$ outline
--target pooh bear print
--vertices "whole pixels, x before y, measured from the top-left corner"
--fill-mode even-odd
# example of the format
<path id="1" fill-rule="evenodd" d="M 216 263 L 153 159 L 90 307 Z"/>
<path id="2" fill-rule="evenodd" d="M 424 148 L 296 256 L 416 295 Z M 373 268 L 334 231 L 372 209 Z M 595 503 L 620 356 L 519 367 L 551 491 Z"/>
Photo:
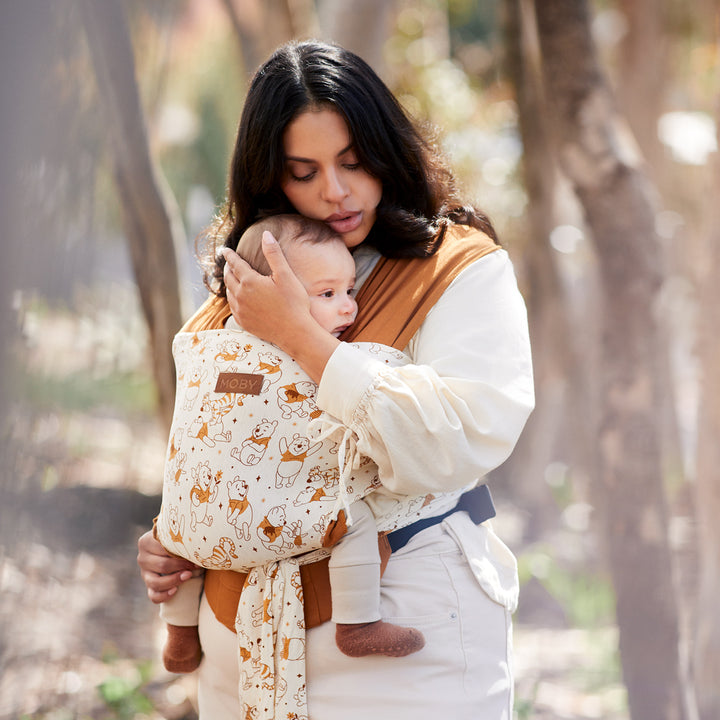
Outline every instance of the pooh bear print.
<path id="1" fill-rule="evenodd" d="M 208 514 L 209 506 L 216 498 L 220 481 L 223 473 L 219 470 L 214 477 L 207 461 L 190 470 L 194 483 L 190 491 L 190 497 L 192 505 L 190 529 L 195 532 L 198 522 L 211 527 L 214 518 Z"/>
<path id="2" fill-rule="evenodd" d="M 173 477 L 175 484 L 179 484 L 181 479 L 185 474 L 184 466 L 187 460 L 187 454 L 183 453 L 180 453 L 176 455 Z"/>
<path id="3" fill-rule="evenodd" d="M 158 536 L 170 551 L 196 562 L 195 553 L 218 566 L 232 561 L 232 569 L 246 569 L 258 561 L 265 562 L 320 548 L 341 491 L 336 458 L 340 433 L 317 436 L 306 427 L 317 409 L 317 388 L 290 357 L 279 350 L 240 331 L 216 330 L 192 335 L 180 333 L 172 343 L 178 378 L 178 396 L 164 469 L 163 500 L 164 508 L 158 522 Z M 230 385 L 216 389 L 213 366 L 225 371 L 233 364 L 242 368 L 237 372 L 263 374 L 263 388 L 253 387 L 256 393 L 228 392 Z M 344 485 L 344 500 L 363 495 L 364 489 L 376 482 L 377 469 L 369 460 L 367 467 L 354 468 Z M 236 545 L 219 544 L 222 537 L 230 538 Z M 189 412 L 182 409 L 184 401 L 191 405 Z"/>
<path id="4" fill-rule="evenodd" d="M 262 392 L 266 392 L 271 385 L 279 381 L 282 376 L 282 368 L 281 370 L 282 360 L 278 355 L 266 351 L 258 353 L 258 361 L 253 370 L 253 373 L 262 374 L 264 377 Z"/>
<path id="5" fill-rule="evenodd" d="M 247 357 L 253 345 L 247 344 L 243 347 L 237 339 L 229 339 L 222 343 L 219 350 L 214 359 L 216 363 L 229 363 L 238 362 Z M 216 372 L 221 371 L 216 366 Z"/>
<path id="6" fill-rule="evenodd" d="M 185 475 L 184 466 L 187 459 L 187 454 L 179 451 L 182 435 L 182 429 L 176 429 L 172 436 L 170 441 L 166 463 L 167 468 L 171 470 L 173 480 L 176 485 L 180 483 L 181 477 Z"/>
<path id="7" fill-rule="evenodd" d="M 253 517 L 252 508 L 247 498 L 249 487 L 246 481 L 236 476 L 233 481 L 227 485 L 228 501 L 227 518 L 228 523 L 234 526 L 236 535 L 239 540 L 249 541 L 251 537 L 250 532 Z"/>
<path id="8" fill-rule="evenodd" d="M 279 445 L 282 456 L 276 470 L 275 488 L 291 487 L 302 468 L 307 457 L 318 451 L 322 445 L 320 441 L 312 445 L 308 438 L 295 433 L 289 442 L 284 436 L 280 440 Z"/>
<path id="9" fill-rule="evenodd" d="M 302 542 L 302 524 L 300 520 L 288 525 L 286 521 L 286 516 L 284 507 L 278 505 L 271 508 L 263 518 L 257 528 L 257 534 L 265 548 L 274 552 L 280 557 L 283 550 L 292 549 Z"/>
<path id="10" fill-rule="evenodd" d="M 315 466 L 310 471 L 308 477 L 308 486 L 301 490 L 293 501 L 293 506 L 298 507 L 302 505 L 320 501 L 324 498 L 329 497 L 329 491 L 339 483 L 339 469 L 335 468 L 331 468 L 327 470 L 321 471 L 319 466 Z"/>
<path id="11" fill-rule="evenodd" d="M 168 451 L 167 458 L 167 462 L 171 462 L 174 461 L 179 451 L 180 445 L 182 438 L 182 432 L 179 428 L 174 430 L 173 434 L 171 436 Z"/>
<path id="12" fill-rule="evenodd" d="M 189 371 L 190 374 L 185 393 L 183 407 L 184 411 L 190 411 L 200 393 L 200 388 L 202 384 L 207 376 L 207 371 L 200 368 L 193 368 Z"/>
<path id="13" fill-rule="evenodd" d="M 276 429 L 278 424 L 278 420 L 269 421 L 265 418 L 252 429 L 250 436 L 244 440 L 239 448 L 236 447 L 231 449 L 231 456 L 237 459 L 243 464 L 249 466 L 255 465 L 261 461 L 266 451 L 271 438 Z"/>
<path id="14" fill-rule="evenodd" d="M 310 381 L 299 381 L 291 384 L 282 386 L 277 390 L 278 404 L 282 412 L 283 419 L 290 419 L 294 413 L 299 417 L 309 417 L 314 418 L 319 417 L 321 413 L 314 401 L 317 389 L 315 384 Z"/>
<path id="15" fill-rule="evenodd" d="M 168 508 L 168 518 L 169 534 L 172 541 L 179 544 L 183 544 L 183 538 L 185 527 L 185 516 L 179 514 L 179 510 L 177 506 L 170 505 Z"/>

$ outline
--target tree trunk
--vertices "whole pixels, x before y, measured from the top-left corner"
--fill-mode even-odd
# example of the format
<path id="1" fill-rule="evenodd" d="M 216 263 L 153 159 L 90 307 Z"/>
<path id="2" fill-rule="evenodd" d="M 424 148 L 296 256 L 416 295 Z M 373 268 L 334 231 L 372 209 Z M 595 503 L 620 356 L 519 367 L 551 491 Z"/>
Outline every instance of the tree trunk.
<path id="1" fill-rule="evenodd" d="M 294 38 L 301 39 L 318 36 L 318 21 L 312 0 L 222 0 L 240 45 L 243 61 L 249 79 L 261 63 L 265 61 L 278 46 Z"/>
<path id="2" fill-rule="evenodd" d="M 505 0 L 504 9 L 506 68 L 515 89 L 523 151 L 523 181 L 528 195 L 527 238 L 520 251 L 520 272 L 528 305 L 536 392 L 536 407 L 515 451 L 502 471 L 512 477 L 527 479 L 520 491 L 528 510 L 528 537 L 536 537 L 548 526 L 557 522 L 557 507 L 547 483 L 539 482 L 550 462 L 572 458 L 573 464 L 587 465 L 586 447 L 592 420 L 588 403 L 580 400 L 578 391 L 582 388 L 580 359 L 569 313 L 570 302 L 565 292 L 555 254 L 550 242 L 551 231 L 558 225 L 556 197 L 559 174 L 547 121 L 546 100 L 543 95 L 539 55 L 532 0 Z M 582 412 L 583 422 L 576 421 Z"/>
<path id="3" fill-rule="evenodd" d="M 662 109 L 664 92 L 668 85 L 667 70 L 668 42 L 664 24 L 664 0 L 621 0 L 619 6 L 627 20 L 627 31 L 620 44 L 620 66 L 618 74 L 618 99 L 620 107 L 629 124 L 645 158 L 654 169 L 659 169 L 662 155 L 657 130 L 657 121 Z"/>
<path id="4" fill-rule="evenodd" d="M 602 296 L 601 393 L 595 492 L 616 599 L 622 664 L 632 718 L 639 720 L 675 720 L 694 717 L 693 701 L 684 695 L 686 688 L 680 641 L 680 625 L 668 537 L 668 513 L 663 488 L 662 429 L 658 420 L 664 389 L 669 382 L 666 362 L 658 359 L 666 352 L 653 310 L 664 275 L 654 228 L 654 212 L 650 185 L 639 169 L 633 142 L 617 115 L 611 94 L 601 72 L 591 36 L 588 3 L 584 0 L 546 0 L 536 4 L 536 16 L 542 56 L 544 81 L 557 139 L 560 164 L 575 188 L 596 246 Z"/>
<path id="5" fill-rule="evenodd" d="M 263 35 L 261 31 L 262 23 L 262 8 L 259 0 L 221 0 L 225 8 L 238 41 L 245 70 L 246 76 L 250 77 L 264 59 L 265 53 L 265 48 L 262 44 Z"/>
<path id="6" fill-rule="evenodd" d="M 700 576 L 695 636 L 694 675 L 702 720 L 715 720 L 720 717 L 720 623 L 718 619 L 718 598 L 720 594 L 720 433 L 720 314 L 720 284 L 717 280 L 717 271 L 720 265 L 720 210 L 716 200 L 720 195 L 720 158 L 714 156 L 714 190 L 709 197 L 713 198 L 709 216 L 709 227 L 706 234 L 705 254 L 699 266 L 704 272 L 701 278 L 699 344 L 702 389 L 698 422 L 698 443 L 696 495 Z M 720 136 L 720 111 L 717 116 L 718 135 Z"/>
<path id="7" fill-rule="evenodd" d="M 620 65 L 617 74 L 617 90 L 619 107 L 639 146 L 657 187 L 661 194 L 668 197 L 668 177 L 674 177 L 674 169 L 669 167 L 658 137 L 657 123 L 663 109 L 664 93 L 669 85 L 668 48 L 669 43 L 666 28 L 666 0 L 621 0 L 620 7 L 626 17 L 627 31 L 620 45 Z M 664 406 L 662 414 L 664 424 L 663 449 L 666 467 L 674 470 L 682 466 L 679 429 L 677 420 L 675 391 L 671 384 L 664 395 Z M 671 246 L 667 261 L 673 265 L 672 253 L 677 249 Z"/>
<path id="8" fill-rule="evenodd" d="M 181 325 L 180 296 L 173 229 L 180 226 L 171 220 L 151 157 L 135 74 L 134 59 L 127 25 L 122 6 L 117 0 L 82 0 L 83 17 L 100 99 L 111 145 L 115 179 L 120 201 L 120 208 L 142 306 L 149 331 L 153 371 L 158 391 L 160 416 L 168 428 L 172 417 L 175 389 L 175 375 L 171 349 L 172 340 Z"/>
<path id="9" fill-rule="evenodd" d="M 381 77 L 385 77 L 386 67 L 384 56 L 384 47 L 389 37 L 395 2 L 390 0 L 318 0 L 318 11 L 322 36 L 326 39 L 337 43 L 362 57 Z"/>
<path id="10" fill-rule="evenodd" d="M 15 487 L 17 482 L 14 460 L 15 452 L 10 430 L 15 414 L 11 406 L 17 401 L 18 382 L 15 373 L 20 330 L 13 304 L 13 293 L 23 288 L 17 281 L 22 274 L 24 256 L 23 249 L 33 244 L 35 254 L 44 252 L 42 239 L 28 234 L 26 214 L 33 206 L 28 187 L 17 180 L 26 173 L 26 163 L 34 147 L 32 133 L 26 129 L 46 106 L 39 101 L 38 87 L 43 71 L 42 38 L 34 31 L 48 11 L 36 2 L 14 3 L 5 8 L 0 26 L 0 150 L 0 221 L 2 225 L 2 259 L 0 265 L 0 392 L 0 486 L 4 491 Z M 0 522 L 9 522 L 6 507 L 0 507 Z M 3 561 L 3 551 L 0 547 L 0 567 Z M 34 128 L 44 130 L 44 124 Z"/>

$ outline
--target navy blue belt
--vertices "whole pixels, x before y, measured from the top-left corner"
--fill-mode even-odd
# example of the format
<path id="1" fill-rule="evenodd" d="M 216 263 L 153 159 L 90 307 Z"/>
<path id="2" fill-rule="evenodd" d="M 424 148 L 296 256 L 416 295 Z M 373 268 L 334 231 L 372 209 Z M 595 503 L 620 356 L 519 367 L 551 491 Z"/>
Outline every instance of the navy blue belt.
<path id="1" fill-rule="evenodd" d="M 388 533 L 387 537 L 392 551 L 395 552 L 401 548 L 416 534 L 420 531 L 442 522 L 445 518 L 458 511 L 467 511 L 471 519 L 477 525 L 495 516 L 496 512 L 489 489 L 486 485 L 481 485 L 465 493 L 461 496 L 456 506 L 442 515 L 421 519 L 406 527 Z"/>

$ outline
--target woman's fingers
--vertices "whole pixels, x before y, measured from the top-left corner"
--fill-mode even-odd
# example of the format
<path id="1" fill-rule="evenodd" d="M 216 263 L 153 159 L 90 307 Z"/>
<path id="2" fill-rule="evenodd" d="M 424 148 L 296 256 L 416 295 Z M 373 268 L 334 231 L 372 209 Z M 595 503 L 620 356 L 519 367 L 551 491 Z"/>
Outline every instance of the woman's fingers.
<path id="1" fill-rule="evenodd" d="M 223 247 L 221 251 L 226 263 L 224 270 L 224 278 L 227 284 L 228 277 L 233 280 L 240 283 L 248 273 L 256 274 L 249 264 L 244 260 L 234 251 L 227 247 Z"/>
<path id="2" fill-rule="evenodd" d="M 270 231 L 264 231 L 262 237 L 262 247 L 263 253 L 270 267 L 273 278 L 277 280 L 286 278 L 291 271 L 286 258 L 280 246 Z"/>
<path id="3" fill-rule="evenodd" d="M 262 237 L 262 248 L 271 271 L 271 277 L 260 275 L 228 247 L 221 250 L 227 262 L 224 271 L 227 300 L 234 318 L 243 329 L 261 338 L 282 346 L 284 335 L 288 329 L 294 330 L 298 324 L 297 317 L 309 303 L 305 289 L 290 267 L 280 245 L 267 230 Z"/>
<path id="4" fill-rule="evenodd" d="M 223 277 L 226 289 L 226 295 L 232 314 L 240 325 L 244 326 L 243 317 L 247 318 L 247 290 L 256 281 L 265 279 L 235 252 L 229 248 L 223 248 L 222 252 L 226 262 L 223 273 Z"/>
<path id="5" fill-rule="evenodd" d="M 223 248 L 222 253 L 225 260 L 225 266 L 223 272 L 223 278 L 227 292 L 227 298 L 234 313 L 236 309 L 235 304 L 235 298 L 240 286 L 240 278 L 244 270 L 250 267 L 237 254 L 229 248 Z"/>
<path id="6" fill-rule="evenodd" d="M 307 304 L 307 293 L 299 279 L 292 269 L 280 245 L 269 231 L 264 231 L 262 238 L 262 249 L 271 271 L 273 283 L 284 303 L 286 308 L 291 308 L 298 304 Z"/>

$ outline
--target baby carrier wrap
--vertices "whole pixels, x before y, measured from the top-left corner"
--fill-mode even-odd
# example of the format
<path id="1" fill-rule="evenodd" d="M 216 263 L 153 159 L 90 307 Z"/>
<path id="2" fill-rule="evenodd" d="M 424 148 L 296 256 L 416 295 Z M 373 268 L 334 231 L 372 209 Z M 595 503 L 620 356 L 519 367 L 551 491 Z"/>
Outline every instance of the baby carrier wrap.
<path id="1" fill-rule="evenodd" d="M 356 460 L 357 468 L 349 464 L 341 482 L 337 454 L 342 459 L 346 448 L 338 425 L 318 409 L 314 401 L 317 387 L 288 354 L 242 330 L 220 330 L 177 334 L 173 346 L 177 377 L 177 393 L 165 468 L 162 508 L 157 523 L 158 538 L 168 550 L 206 568 L 244 570 L 322 548 L 327 532 L 339 511 L 380 485 L 375 464 L 366 459 Z M 392 366 L 408 361 L 401 352 L 376 344 L 357 344 Z"/>
<path id="2" fill-rule="evenodd" d="M 246 708 L 267 707 L 266 717 L 306 717 L 303 602 L 299 566 L 330 553 L 324 546 L 341 509 L 350 525 L 349 505 L 380 486 L 376 464 L 356 454 L 352 433 L 318 409 L 314 401 L 317 388 L 296 362 L 281 350 L 241 330 L 222 329 L 178 333 L 172 344 L 177 373 L 176 400 L 165 466 L 162 508 L 156 524 L 158 540 L 171 552 L 206 568 L 249 571 L 235 621 L 241 667 L 240 696 Z M 409 362 L 402 352 L 373 343 L 363 343 L 358 346 L 392 366 Z M 403 508 L 400 518 L 426 504 L 422 498 Z M 399 500 L 386 498 L 396 526 Z"/>

